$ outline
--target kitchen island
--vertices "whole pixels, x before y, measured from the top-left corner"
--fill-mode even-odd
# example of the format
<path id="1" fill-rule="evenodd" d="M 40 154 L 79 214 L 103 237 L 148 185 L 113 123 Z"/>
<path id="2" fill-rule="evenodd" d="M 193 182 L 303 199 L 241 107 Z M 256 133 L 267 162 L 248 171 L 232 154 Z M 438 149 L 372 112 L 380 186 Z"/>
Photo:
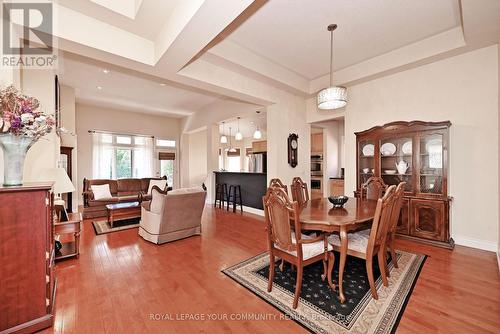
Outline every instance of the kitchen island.
<path id="1" fill-rule="evenodd" d="M 214 171 L 216 183 L 221 184 L 226 183 L 229 189 L 229 185 L 240 185 L 241 189 L 242 204 L 244 206 L 262 210 L 263 209 L 262 198 L 265 194 L 267 187 L 267 173 L 239 172 Z"/>

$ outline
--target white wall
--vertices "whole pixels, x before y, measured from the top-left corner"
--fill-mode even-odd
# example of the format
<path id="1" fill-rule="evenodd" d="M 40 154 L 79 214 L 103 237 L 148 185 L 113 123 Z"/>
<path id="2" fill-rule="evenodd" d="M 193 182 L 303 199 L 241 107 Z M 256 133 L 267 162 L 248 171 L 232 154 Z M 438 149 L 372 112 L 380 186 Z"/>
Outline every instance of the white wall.
<path id="1" fill-rule="evenodd" d="M 177 118 L 173 118 L 137 113 L 121 110 L 110 109 L 76 103 L 76 131 L 78 138 L 78 185 L 79 203 L 82 204 L 82 198 L 83 178 L 92 178 L 92 145 L 91 134 L 88 133 L 89 130 L 98 130 L 125 133 L 151 135 L 159 138 L 176 140 L 179 144 L 180 134 L 181 120 Z M 180 177 L 177 173 L 176 178 Z"/>
<path id="2" fill-rule="evenodd" d="M 310 185 L 310 126 L 306 121 L 306 104 L 303 98 L 285 94 L 279 96 L 276 104 L 267 107 L 267 165 L 268 169 L 267 176 L 268 181 L 273 178 L 280 178 L 284 183 L 289 185 L 294 177 L 301 177 L 304 182 Z M 294 169 L 289 165 L 287 158 L 288 146 L 287 139 L 290 133 L 298 133 L 298 164 Z"/>
<path id="3" fill-rule="evenodd" d="M 189 134 L 189 145 L 188 154 L 189 158 L 188 173 L 189 183 L 185 186 L 198 186 L 206 180 L 207 176 L 207 147 L 206 143 L 207 139 L 207 130 L 203 130 Z"/>
<path id="4" fill-rule="evenodd" d="M 354 86 L 349 87 L 349 103 L 345 109 L 346 149 L 346 193 L 351 194 L 356 186 L 356 161 L 355 132 L 396 120 L 412 120 L 439 121 L 450 120 L 453 124 L 451 129 L 449 187 L 449 195 L 454 197 L 451 210 L 451 233 L 456 243 L 496 251 L 499 237 L 499 155 L 497 143 L 499 142 L 498 103 L 498 63 L 497 46 L 495 45 Z"/>

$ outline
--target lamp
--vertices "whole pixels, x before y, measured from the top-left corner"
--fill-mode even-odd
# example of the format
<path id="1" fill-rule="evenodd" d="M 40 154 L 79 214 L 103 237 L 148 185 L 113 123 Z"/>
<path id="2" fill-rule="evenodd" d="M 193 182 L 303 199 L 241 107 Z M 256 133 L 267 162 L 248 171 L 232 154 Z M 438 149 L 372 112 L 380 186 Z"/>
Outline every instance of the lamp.
<path id="1" fill-rule="evenodd" d="M 227 138 L 224 133 L 224 123 L 226 122 L 222 122 L 223 129 L 222 130 L 222 136 L 220 138 L 220 143 L 225 144 L 228 142 Z"/>
<path id="2" fill-rule="evenodd" d="M 49 168 L 42 171 L 41 175 L 41 179 L 48 181 L 52 181 L 55 182 L 53 186 L 54 193 L 59 195 L 58 200 L 61 200 L 60 194 L 72 192 L 76 190 L 67 173 L 64 168 Z"/>
<path id="3" fill-rule="evenodd" d="M 256 120 L 256 129 L 253 135 L 253 138 L 257 140 L 262 138 L 262 133 L 259 128 L 259 126 L 260 112 L 262 111 L 258 110 L 256 112 L 257 115 Z"/>
<path id="4" fill-rule="evenodd" d="M 235 151 L 236 153 L 236 150 L 233 146 L 232 148 L 231 136 L 231 132 L 232 128 L 230 126 L 229 128 L 230 132 L 229 141 L 230 139 L 229 143 L 229 147 L 228 152 L 234 153 Z"/>
<path id="5" fill-rule="evenodd" d="M 243 136 L 241 132 L 240 133 L 239 123 L 240 117 L 237 117 L 237 123 L 238 129 L 236 134 L 235 135 L 235 140 L 237 141 L 241 141 L 243 138 Z"/>
<path id="6" fill-rule="evenodd" d="M 340 86 L 333 86 L 333 79 L 332 81 L 333 73 L 333 31 L 337 28 L 337 24 L 330 24 L 327 28 L 331 35 L 330 62 L 330 83 L 329 87 L 322 90 L 318 93 L 317 98 L 317 107 L 320 109 L 329 109 L 327 110 L 337 109 L 343 107 L 347 104 L 347 91 L 346 87 Z"/>

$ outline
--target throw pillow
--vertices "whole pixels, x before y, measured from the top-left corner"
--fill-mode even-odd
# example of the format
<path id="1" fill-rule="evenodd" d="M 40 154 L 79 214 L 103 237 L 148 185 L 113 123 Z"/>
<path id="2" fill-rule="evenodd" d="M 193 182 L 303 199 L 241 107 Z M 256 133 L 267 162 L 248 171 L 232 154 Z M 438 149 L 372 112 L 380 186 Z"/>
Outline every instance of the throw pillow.
<path id="1" fill-rule="evenodd" d="M 154 196 L 153 196 L 151 201 L 150 210 L 151 212 L 156 214 L 160 214 L 163 207 L 164 199 L 164 195 L 155 192 Z"/>
<path id="2" fill-rule="evenodd" d="M 94 200 L 99 200 L 112 198 L 112 196 L 110 192 L 110 188 L 109 184 L 105 184 L 101 185 L 91 185 L 91 189 L 93 193 L 94 197 Z"/>
<path id="3" fill-rule="evenodd" d="M 152 187 L 156 185 L 157 186 L 163 191 L 164 191 L 167 185 L 167 180 L 161 179 L 163 180 L 150 180 L 149 185 L 148 191 L 148 195 L 151 195 Z"/>

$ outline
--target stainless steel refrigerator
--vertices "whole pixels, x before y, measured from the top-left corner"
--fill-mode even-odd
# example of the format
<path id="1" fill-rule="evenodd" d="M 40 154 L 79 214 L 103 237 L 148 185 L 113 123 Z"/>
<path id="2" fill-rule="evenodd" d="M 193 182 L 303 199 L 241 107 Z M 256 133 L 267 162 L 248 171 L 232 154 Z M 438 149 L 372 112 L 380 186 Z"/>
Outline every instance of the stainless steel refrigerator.
<path id="1" fill-rule="evenodd" d="M 258 173 L 266 173 L 267 171 L 267 158 L 266 153 L 258 153 L 250 155 L 249 160 L 249 164 L 248 168 L 249 172 Z"/>

